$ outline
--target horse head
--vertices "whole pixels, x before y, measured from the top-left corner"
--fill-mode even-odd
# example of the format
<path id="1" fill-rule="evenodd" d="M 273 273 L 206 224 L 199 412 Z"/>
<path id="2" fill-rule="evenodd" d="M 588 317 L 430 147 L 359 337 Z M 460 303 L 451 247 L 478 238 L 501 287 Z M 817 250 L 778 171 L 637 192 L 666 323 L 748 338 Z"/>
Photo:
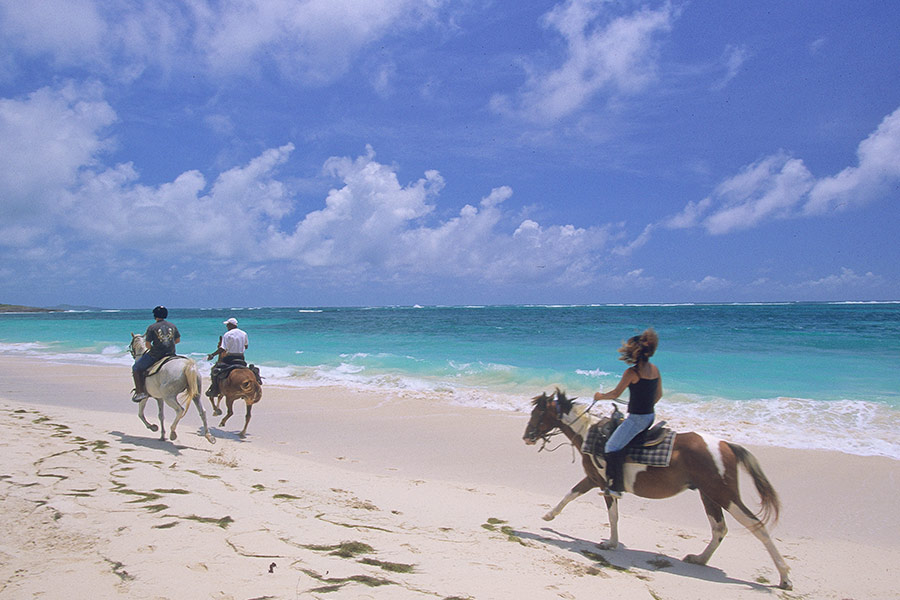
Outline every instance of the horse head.
<path id="1" fill-rule="evenodd" d="M 551 432 L 560 426 L 562 416 L 568 413 L 572 407 L 572 401 L 567 398 L 564 392 L 558 389 L 549 396 L 544 392 L 532 399 L 533 408 L 523 438 L 527 445 L 535 445 L 538 439 L 547 440 Z"/>
<path id="2" fill-rule="evenodd" d="M 145 354 L 147 350 L 145 340 L 143 335 L 137 335 L 132 332 L 131 334 L 132 338 L 129 347 L 129 351 L 134 359 Z"/>

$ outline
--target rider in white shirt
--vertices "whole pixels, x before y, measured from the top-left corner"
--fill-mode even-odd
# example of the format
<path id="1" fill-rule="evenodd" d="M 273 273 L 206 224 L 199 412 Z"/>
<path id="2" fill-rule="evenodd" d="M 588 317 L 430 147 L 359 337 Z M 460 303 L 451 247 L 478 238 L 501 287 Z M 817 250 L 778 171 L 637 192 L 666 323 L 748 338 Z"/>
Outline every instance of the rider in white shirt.
<path id="1" fill-rule="evenodd" d="M 245 350 L 249 347 L 249 339 L 247 333 L 238 328 L 238 321 L 234 318 L 230 318 L 224 322 L 227 329 L 226 333 L 219 339 L 219 346 L 216 351 L 208 355 L 207 359 L 211 361 L 214 357 L 219 356 L 218 362 L 212 367 L 210 388 L 205 394 L 211 398 L 219 396 L 219 374 L 229 366 L 235 364 L 246 366 L 244 355 Z"/>

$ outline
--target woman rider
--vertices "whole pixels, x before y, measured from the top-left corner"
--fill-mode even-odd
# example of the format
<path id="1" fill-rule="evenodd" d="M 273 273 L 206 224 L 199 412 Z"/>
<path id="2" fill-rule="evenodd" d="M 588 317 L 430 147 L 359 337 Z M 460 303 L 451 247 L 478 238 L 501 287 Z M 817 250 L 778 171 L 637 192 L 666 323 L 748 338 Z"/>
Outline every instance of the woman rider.
<path id="1" fill-rule="evenodd" d="M 624 489 L 623 471 L 627 444 L 637 435 L 651 426 L 655 418 L 654 407 L 662 395 L 661 377 L 658 368 L 648 360 L 654 354 L 658 344 L 658 337 L 654 329 L 650 328 L 639 335 L 632 337 L 619 348 L 620 359 L 633 366 L 625 370 L 619 383 L 615 389 L 606 393 L 596 392 L 593 400 L 617 399 L 627 386 L 629 390 L 628 416 L 611 435 L 604 448 L 604 456 L 606 463 L 607 494 L 617 498 L 621 497 Z"/>

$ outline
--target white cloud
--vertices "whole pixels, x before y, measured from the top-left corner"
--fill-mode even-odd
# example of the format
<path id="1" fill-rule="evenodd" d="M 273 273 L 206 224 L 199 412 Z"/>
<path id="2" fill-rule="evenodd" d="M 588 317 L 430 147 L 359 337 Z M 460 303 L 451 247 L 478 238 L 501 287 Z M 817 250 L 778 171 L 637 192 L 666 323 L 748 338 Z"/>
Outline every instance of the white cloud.
<path id="1" fill-rule="evenodd" d="M 698 202 L 690 201 L 681 212 L 664 220 L 661 224 L 670 229 L 701 227 L 715 235 L 751 228 L 773 219 L 808 217 L 862 205 L 887 196 L 900 179 L 900 107 L 884 119 L 875 131 L 858 145 L 858 166 L 846 168 L 834 176 L 816 179 L 801 160 L 780 152 L 760 160 L 744 168 L 741 172 L 719 184 L 711 195 Z"/>
<path id="2" fill-rule="evenodd" d="M 86 85 L 79 86 L 71 83 L 59 88 L 42 88 L 21 99 L 0 99 L 0 193 L 7 218 L 25 215 L 38 216 L 59 201 L 65 188 L 75 183 L 80 169 L 95 163 L 97 155 L 112 143 L 104 134 L 105 129 L 116 121 L 115 111 L 102 99 L 100 86 Z"/>
<path id="3" fill-rule="evenodd" d="M 608 13 L 601 9 L 604 3 L 589 0 L 567 0 L 544 15 L 543 24 L 564 37 L 566 45 L 566 54 L 561 65 L 554 70 L 529 69 L 529 80 L 514 98 L 499 94 L 490 101 L 496 111 L 517 115 L 536 122 L 554 122 L 580 109 L 597 94 L 604 92 L 612 96 L 635 93 L 643 89 L 656 78 L 657 36 L 670 30 L 676 15 L 671 5 L 667 4 L 658 10 L 642 9 L 628 15 L 607 19 Z"/>
<path id="4" fill-rule="evenodd" d="M 59 65 L 82 64 L 86 60 L 96 60 L 107 29 L 105 22 L 93 0 L 44 0 L 40 2 L 23 2 L 19 0 L 0 0 L 0 35 L 9 43 L 14 41 L 18 49 L 32 55 L 50 54 Z"/>
<path id="5" fill-rule="evenodd" d="M 740 174 L 720 184 L 714 192 L 713 202 L 723 205 L 703 220 L 703 225 L 710 234 L 723 234 L 735 230 L 752 228 L 762 221 L 771 218 L 785 218 L 793 215 L 795 207 L 812 186 L 813 178 L 801 160 L 795 159 L 779 154 L 765 159 L 747 168 Z"/>
<path id="6" fill-rule="evenodd" d="M 833 210 L 839 210 L 869 202 L 883 195 L 900 180 L 900 107 L 884 119 L 870 136 L 861 142 L 857 150 L 858 166 L 846 168 L 835 176 L 824 178 L 816 182 L 804 207 L 804 214 L 819 214 Z"/>
<path id="7" fill-rule="evenodd" d="M 424 3 L 413 0 L 372 0 L 364 2 L 351 2 L 328 0 L 310 0 L 300 3 L 290 0 L 255 0 L 239 3 L 217 3 L 197 1 L 193 5 L 197 26 L 196 45 L 210 66 L 218 73 L 244 72 L 262 59 L 272 58 L 283 74 L 315 84 L 328 83 L 345 72 L 354 58 L 364 47 L 385 35 L 400 29 L 417 26 L 432 16 L 438 2 Z"/>
<path id="8" fill-rule="evenodd" d="M 720 90 L 725 88 L 729 82 L 739 74 L 740 70 L 749 57 L 749 52 L 744 46 L 728 46 L 725 51 L 723 58 L 723 64 L 726 71 L 723 77 L 712 86 L 712 90 Z"/>
<path id="9" fill-rule="evenodd" d="M 871 272 L 867 272 L 861 275 L 856 273 L 851 269 L 843 267 L 839 273 L 801 283 L 802 287 L 837 289 L 846 289 L 856 287 L 866 290 L 870 286 L 883 284 L 883 278 Z"/>
<path id="10" fill-rule="evenodd" d="M 49 56 L 55 65 L 88 67 L 126 81 L 137 78 L 149 67 L 159 68 L 163 74 L 175 70 L 230 77 L 258 73 L 261 65 L 271 65 L 291 80 L 316 85 L 329 83 L 341 76 L 368 45 L 399 30 L 418 27 L 434 18 L 442 0 L 423 2 L 415 0 L 370 0 L 363 2 L 324 0 L 247 0 L 239 2 L 156 0 L 136 3 L 125 0 L 44 0 L 38 1 L 0 0 L 0 48 L 31 56 Z"/>

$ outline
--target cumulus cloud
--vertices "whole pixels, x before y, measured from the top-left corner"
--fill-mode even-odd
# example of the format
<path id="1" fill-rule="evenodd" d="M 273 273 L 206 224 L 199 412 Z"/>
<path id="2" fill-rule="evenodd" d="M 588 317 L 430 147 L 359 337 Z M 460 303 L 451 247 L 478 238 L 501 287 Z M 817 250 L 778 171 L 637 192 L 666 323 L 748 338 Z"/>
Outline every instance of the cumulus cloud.
<path id="1" fill-rule="evenodd" d="M 516 115 L 537 122 L 553 122 L 573 113 L 599 94 L 604 93 L 613 96 L 635 93 L 643 89 L 656 78 L 658 36 L 671 28 L 677 13 L 669 3 L 657 10 L 645 8 L 624 16 L 610 18 L 604 3 L 593 0 L 568 0 L 555 7 L 543 17 L 543 25 L 563 37 L 566 49 L 561 65 L 553 69 L 529 68 L 529 77 L 522 89 L 515 96 L 497 95 L 491 101 L 492 107 L 499 112 Z"/>
<path id="2" fill-rule="evenodd" d="M 690 201 L 681 212 L 664 220 L 662 225 L 671 229 L 702 227 L 711 234 L 718 235 L 751 228 L 773 219 L 808 217 L 859 206 L 883 197 L 900 181 L 900 107 L 884 119 L 875 131 L 858 145 L 858 165 L 846 168 L 836 175 L 817 179 L 809 171 L 802 160 L 780 152 L 764 158 L 742 169 L 740 173 L 721 182 L 709 197 L 699 201 Z"/>
<path id="3" fill-rule="evenodd" d="M 113 109 L 102 97 L 102 89 L 96 85 L 77 85 L 69 83 L 59 88 L 44 87 L 20 99 L 0 99 L 0 178 L 0 190 L 8 223 L 10 217 L 38 216 L 61 199 L 63 190 L 74 183 L 81 168 L 95 163 L 98 155 L 112 143 L 104 132 L 117 118 Z"/>
<path id="4" fill-rule="evenodd" d="M 102 133 L 117 118 L 98 88 L 68 85 L 57 89 L 44 88 L 20 100 L 0 99 L 0 187 L 6 219 L 0 227 L 1 244 L 23 262 L 68 254 L 67 264 L 106 265 L 120 273 L 141 273 L 141 262 L 178 261 L 191 256 L 193 277 L 226 262 L 235 272 L 259 278 L 284 266 L 298 272 L 324 272 L 356 281 L 402 278 L 457 278 L 481 282 L 553 282 L 574 286 L 590 284 L 602 266 L 596 254 L 620 233 L 612 228 L 546 224 L 518 217 L 506 207 L 514 190 L 500 185 L 445 219 L 435 217 L 445 181 L 437 170 L 429 170 L 413 181 L 401 183 L 395 166 L 379 162 L 370 146 L 358 157 L 333 157 L 324 161 L 321 177 L 337 183 L 313 209 L 300 210 L 300 200 L 281 174 L 295 149 L 292 143 L 268 149 L 244 163 L 210 178 L 197 170 L 187 170 L 170 181 L 151 185 L 143 182 L 139 167 L 129 162 L 107 166 L 102 159 L 112 141 Z M 305 198 L 303 207 L 317 200 Z"/>

